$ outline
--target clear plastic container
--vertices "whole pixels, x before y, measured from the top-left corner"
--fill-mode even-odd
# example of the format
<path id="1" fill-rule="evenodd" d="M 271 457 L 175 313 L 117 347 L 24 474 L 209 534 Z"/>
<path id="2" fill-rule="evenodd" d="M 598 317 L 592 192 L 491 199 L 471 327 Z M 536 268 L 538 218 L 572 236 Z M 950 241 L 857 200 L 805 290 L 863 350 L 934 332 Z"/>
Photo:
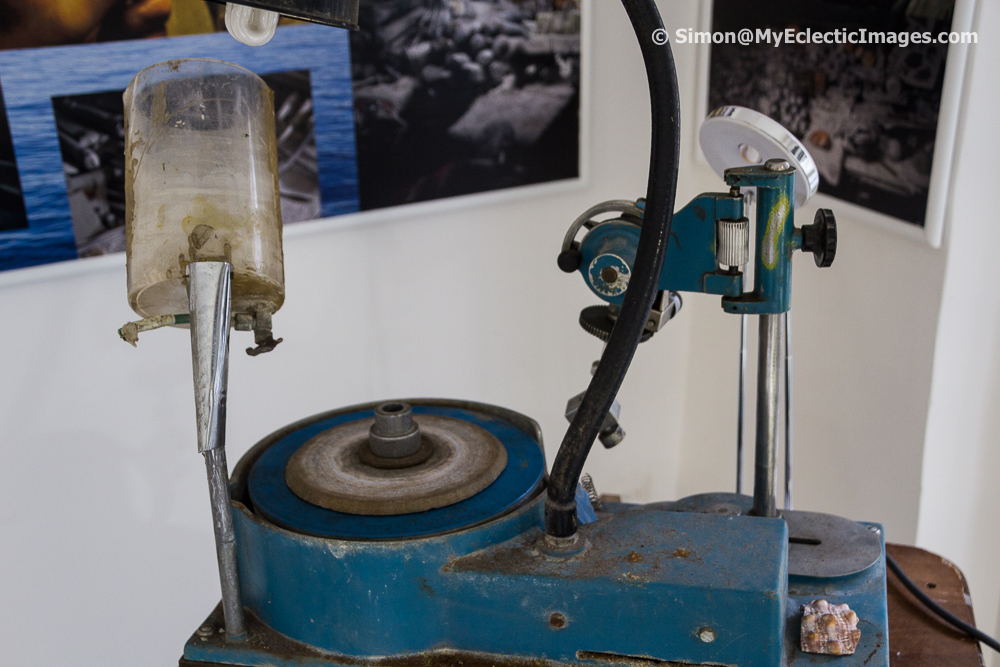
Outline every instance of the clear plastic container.
<path id="1" fill-rule="evenodd" d="M 273 99 L 273 93 L 261 78 L 246 69 L 225 62 L 206 59 L 185 59 L 163 62 L 140 71 L 124 93 L 126 146 L 126 240 L 129 304 L 141 317 L 188 313 L 188 297 L 184 279 L 188 263 L 200 261 L 229 261 L 233 266 L 233 313 L 266 316 L 277 311 L 284 301 L 282 238 Z"/>

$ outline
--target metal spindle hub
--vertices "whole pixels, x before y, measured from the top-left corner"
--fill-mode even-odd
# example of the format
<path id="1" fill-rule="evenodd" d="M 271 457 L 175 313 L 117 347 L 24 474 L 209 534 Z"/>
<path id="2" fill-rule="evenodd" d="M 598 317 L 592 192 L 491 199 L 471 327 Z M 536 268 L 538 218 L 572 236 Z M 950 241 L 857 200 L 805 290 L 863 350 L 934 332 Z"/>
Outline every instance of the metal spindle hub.
<path id="1" fill-rule="evenodd" d="M 396 459 L 410 456 L 417 453 L 421 446 L 421 436 L 419 427 L 413 420 L 411 405 L 401 401 L 395 401 L 379 405 L 374 412 L 375 421 L 369 431 L 369 446 L 373 454 L 380 457 Z"/>

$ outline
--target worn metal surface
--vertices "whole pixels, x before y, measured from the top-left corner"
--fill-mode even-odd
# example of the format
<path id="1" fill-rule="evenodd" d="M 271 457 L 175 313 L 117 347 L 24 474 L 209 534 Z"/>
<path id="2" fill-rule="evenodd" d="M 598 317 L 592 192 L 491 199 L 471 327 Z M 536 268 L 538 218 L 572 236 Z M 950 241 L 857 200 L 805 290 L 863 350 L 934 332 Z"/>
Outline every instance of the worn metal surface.
<path id="1" fill-rule="evenodd" d="M 385 468 L 369 465 L 360 453 L 368 447 L 370 430 L 378 425 L 374 418 L 363 418 L 334 427 L 311 438 L 290 457 L 285 471 L 285 481 L 295 495 L 316 506 L 347 514 L 379 516 L 411 514 L 448 506 L 474 496 L 495 481 L 507 466 L 507 452 L 502 443 L 484 428 L 465 420 L 424 413 L 414 420 L 420 426 L 417 434 L 433 447 L 430 457 L 415 465 L 398 468 Z"/>
<path id="2" fill-rule="evenodd" d="M 286 468 L 292 455 L 310 439 L 330 429 L 361 420 L 372 420 L 372 409 L 343 413 L 280 432 L 280 437 L 266 439 L 269 444 L 262 452 L 256 447 L 247 455 L 253 461 L 252 470 L 247 470 L 242 461 L 237 470 L 237 484 L 248 478 L 249 499 L 255 510 L 270 521 L 295 531 L 321 536 L 366 540 L 393 539 L 439 534 L 487 521 L 523 503 L 540 489 L 544 471 L 544 455 L 536 439 L 507 419 L 480 409 L 470 410 L 441 406 L 424 405 L 410 401 L 418 422 L 426 415 L 436 415 L 465 422 L 482 429 L 500 441 L 506 450 L 508 464 L 496 481 L 474 496 L 448 506 L 410 514 L 377 516 L 359 515 L 333 511 L 311 504 L 293 493 L 286 483 Z M 522 416 L 519 420 L 527 426 L 534 423 Z M 364 436 L 371 421 L 364 423 Z"/>
<path id="3" fill-rule="evenodd" d="M 736 188 L 756 187 L 757 191 L 756 208 L 756 231 L 753 291 L 723 297 L 723 307 L 726 312 L 749 314 L 776 314 L 785 312 L 790 308 L 792 254 L 800 242 L 800 237 L 794 231 L 795 169 L 790 167 L 782 171 L 774 171 L 760 166 L 730 169 L 725 172 L 727 185 Z"/>
<path id="4" fill-rule="evenodd" d="M 718 220 L 735 220 L 742 217 L 743 198 L 729 193 L 701 194 L 673 216 L 666 258 L 658 289 L 672 291 L 684 291 L 736 296 L 742 292 L 742 274 L 719 270 L 716 260 L 716 226 Z M 628 220 L 618 219 L 597 224 L 584 238 L 580 244 L 581 264 L 580 271 L 592 292 L 606 302 L 620 306 L 634 259 L 641 227 Z M 616 271 L 616 280 L 609 283 L 601 273 L 608 267 Z"/>
<path id="5" fill-rule="evenodd" d="M 760 315 L 759 319 L 757 381 L 757 395 L 753 503 L 753 513 L 759 516 L 771 517 L 776 516 L 776 458 L 778 443 L 779 372 L 781 359 L 782 315 Z"/>
<path id="6" fill-rule="evenodd" d="M 229 331 L 231 319 L 231 265 L 227 262 L 196 262 L 188 265 L 190 326 L 198 440 L 198 449 L 205 457 L 227 635 L 238 638 L 246 633 L 245 621 L 241 595 L 225 450 L 226 402 L 229 344 Z"/>
<path id="7" fill-rule="evenodd" d="M 839 667 L 889 667 L 888 623 L 884 532 L 879 524 L 852 521 L 830 515 L 793 511 L 789 526 L 789 575 L 787 616 L 785 642 L 786 667 L 800 667 L 816 665 L 835 665 Z M 799 650 L 801 606 L 817 599 L 824 599 L 837 604 L 846 603 L 858 614 L 862 637 L 854 655 L 837 657 L 805 654 Z M 809 571 L 802 565 L 805 559 L 814 560 L 800 549 L 821 546 L 804 544 L 811 536 L 815 538 L 817 531 L 809 532 L 802 525 L 808 522 L 817 529 L 825 525 L 830 534 L 815 539 L 836 545 L 839 538 L 851 542 L 844 550 L 856 549 L 876 558 L 867 567 L 842 576 L 809 576 L 803 573 Z M 704 512 L 724 506 L 738 508 L 745 513 L 753 504 L 749 496 L 727 493 L 704 493 L 669 502 L 657 503 L 649 507 L 685 512 Z M 828 569 L 827 573 L 851 570 L 842 563 L 838 570 Z M 606 510 L 614 511 L 614 504 L 604 503 Z M 848 528 L 840 522 L 851 524 Z"/>
<path id="8" fill-rule="evenodd" d="M 224 447 L 217 447 L 204 453 L 209 486 L 215 539 L 223 605 L 226 619 L 226 630 L 228 637 L 241 637 L 246 630 L 238 567 L 237 549 L 228 484 L 228 471 Z"/>
<path id="9" fill-rule="evenodd" d="M 784 498 L 783 509 L 792 510 L 793 451 L 794 432 L 794 406 L 792 342 L 792 334 L 791 311 L 789 310 L 784 315 L 784 426 L 785 449 L 784 454 Z"/>
<path id="10" fill-rule="evenodd" d="M 576 663 L 580 652 L 616 656 L 611 662 L 644 657 L 649 660 L 778 667 L 784 623 L 786 527 L 779 519 L 683 514 L 639 507 L 601 514 L 601 520 L 582 527 L 583 548 L 570 559 L 553 558 L 535 547 L 541 536 L 541 499 L 511 514 L 478 527 L 434 538 L 388 542 L 356 542 L 314 538 L 283 531 L 237 505 L 237 528 L 247 607 L 268 627 L 315 649 L 339 654 L 328 662 L 362 664 L 376 656 L 413 656 L 441 648 L 504 655 L 526 661 L 536 659 Z M 285 664 L 218 641 L 211 651 L 196 635 L 185 649 L 185 659 L 252 665 Z M 718 640 L 707 643 L 698 635 L 706 627 L 712 628 Z"/>
<path id="11" fill-rule="evenodd" d="M 882 558 L 881 536 L 862 524 L 840 517 L 822 513 L 787 510 L 780 514 L 788 522 L 790 539 L 789 558 L 789 573 L 794 575 L 827 578 L 846 576 L 860 572 L 872 566 Z"/>
<path id="12" fill-rule="evenodd" d="M 413 421 L 411 406 L 403 401 L 383 403 L 374 410 L 374 421 L 369 432 L 369 447 L 372 453 L 379 457 L 396 459 L 409 457 L 417 453 L 421 447 L 420 426 Z"/>
<path id="13" fill-rule="evenodd" d="M 189 288 L 190 328 L 197 426 L 198 452 L 205 452 L 218 446 L 224 446 L 226 397 L 231 309 L 231 265 L 227 262 L 195 262 L 188 265 Z"/>

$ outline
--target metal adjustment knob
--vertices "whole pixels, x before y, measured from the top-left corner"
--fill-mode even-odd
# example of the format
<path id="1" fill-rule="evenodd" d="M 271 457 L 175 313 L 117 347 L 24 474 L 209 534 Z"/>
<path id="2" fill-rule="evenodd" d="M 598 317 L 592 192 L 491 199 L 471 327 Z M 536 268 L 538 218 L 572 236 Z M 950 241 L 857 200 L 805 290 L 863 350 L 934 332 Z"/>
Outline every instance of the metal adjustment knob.
<path id="1" fill-rule="evenodd" d="M 804 225 L 801 230 L 802 240 L 801 248 L 805 252 L 813 252 L 815 261 L 818 267 L 830 267 L 835 259 L 837 244 L 837 227 L 834 213 L 829 209 L 818 209 L 812 225 Z"/>
<path id="2" fill-rule="evenodd" d="M 750 232 L 749 221 L 746 217 L 736 220 L 718 220 L 717 225 L 717 241 L 716 258 L 719 265 L 730 267 L 743 267 L 749 262 L 749 240 Z"/>
<path id="3" fill-rule="evenodd" d="M 380 405 L 374 410 L 375 422 L 369 430 L 369 447 L 375 456 L 394 459 L 415 455 L 421 447 L 421 436 L 419 427 L 413 420 L 411 406 L 401 400 Z"/>

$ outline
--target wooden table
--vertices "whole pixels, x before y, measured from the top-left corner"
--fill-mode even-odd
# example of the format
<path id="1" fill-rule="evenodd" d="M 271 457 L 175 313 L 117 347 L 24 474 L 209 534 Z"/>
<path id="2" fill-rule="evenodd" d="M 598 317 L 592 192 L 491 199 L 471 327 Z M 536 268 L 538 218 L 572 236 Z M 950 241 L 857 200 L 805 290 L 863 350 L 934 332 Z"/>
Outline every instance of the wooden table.
<path id="1" fill-rule="evenodd" d="M 978 642 L 964 636 L 933 615 L 909 593 L 890 571 L 887 580 L 890 660 L 890 667 L 983 667 L 983 660 Z M 887 549 L 905 573 L 937 603 L 961 619 L 974 625 L 973 611 L 967 584 L 961 571 L 953 564 L 937 555 L 919 548 L 888 543 Z"/>

